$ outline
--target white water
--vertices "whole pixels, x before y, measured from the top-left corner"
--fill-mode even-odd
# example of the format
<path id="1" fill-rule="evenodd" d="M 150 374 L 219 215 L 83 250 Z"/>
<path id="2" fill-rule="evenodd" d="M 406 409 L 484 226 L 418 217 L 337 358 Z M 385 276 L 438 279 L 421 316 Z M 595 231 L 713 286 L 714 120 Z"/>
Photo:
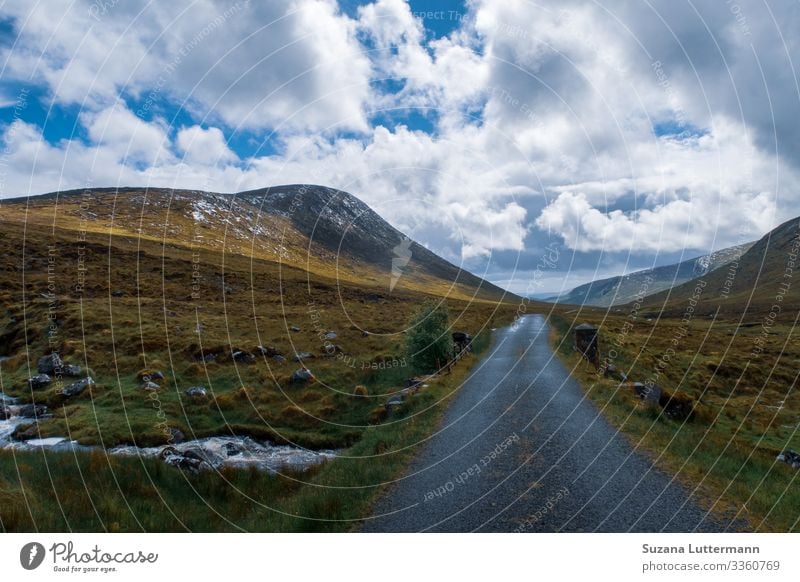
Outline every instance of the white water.
<path id="1" fill-rule="evenodd" d="M 336 456 L 336 451 L 330 450 L 315 451 L 287 445 L 275 445 L 245 437 L 226 436 L 198 439 L 172 445 L 178 452 L 194 451 L 207 460 L 212 467 L 228 466 L 241 468 L 254 467 L 271 472 L 278 472 L 284 469 L 303 470 Z M 0 403 L 4 403 L 14 415 L 7 420 L 0 420 L 0 449 L 29 450 L 39 449 L 45 447 L 55 450 L 70 450 L 74 448 L 85 450 L 93 450 L 97 448 L 78 445 L 76 441 L 61 437 L 56 437 L 15 441 L 10 437 L 17 426 L 24 423 L 33 422 L 33 419 L 23 418 L 16 415 L 19 409 L 15 399 L 9 397 L 0 392 Z M 108 454 L 118 456 L 156 458 L 167 445 L 155 447 L 120 446 L 107 450 Z"/>

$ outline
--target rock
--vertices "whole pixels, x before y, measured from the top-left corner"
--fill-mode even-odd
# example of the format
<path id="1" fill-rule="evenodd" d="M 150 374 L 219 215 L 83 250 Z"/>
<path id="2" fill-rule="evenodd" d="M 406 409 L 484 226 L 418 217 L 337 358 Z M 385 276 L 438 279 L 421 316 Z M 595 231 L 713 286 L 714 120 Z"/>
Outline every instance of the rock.
<path id="1" fill-rule="evenodd" d="M 111 295 L 114 297 L 122 297 L 125 295 L 124 291 L 117 289 L 119 290 L 116 290 L 112 291 Z"/>
<path id="2" fill-rule="evenodd" d="M 272 346 L 257 346 L 254 351 L 265 357 L 273 357 L 277 355 L 281 355 L 281 352 L 276 348 Z"/>
<path id="3" fill-rule="evenodd" d="M 314 377 L 310 370 L 306 368 L 302 368 L 293 372 L 290 379 L 290 383 L 297 384 L 306 383 L 314 379 Z"/>
<path id="4" fill-rule="evenodd" d="M 205 387 L 201 386 L 194 386 L 188 388 L 185 392 L 186 395 L 192 398 L 203 398 L 207 396 L 207 391 Z"/>
<path id="5" fill-rule="evenodd" d="M 205 468 L 211 468 L 203 459 L 191 454 L 182 453 L 172 446 L 167 446 L 159 453 L 159 458 L 168 465 L 193 473 L 198 473 Z"/>
<path id="6" fill-rule="evenodd" d="M 658 404 L 660 401 L 662 393 L 662 389 L 658 385 L 654 384 L 649 385 L 639 382 L 632 382 L 630 385 L 638 396 L 644 401 Z"/>
<path id="7" fill-rule="evenodd" d="M 242 451 L 241 447 L 240 447 L 234 443 L 229 442 L 225 444 L 225 451 L 228 457 L 240 455 Z"/>
<path id="8" fill-rule="evenodd" d="M 411 377 L 413 378 L 408 378 L 405 382 L 405 387 L 408 388 L 414 388 L 418 387 L 421 383 L 420 379 L 416 377 Z"/>
<path id="9" fill-rule="evenodd" d="M 142 384 L 141 388 L 144 390 L 151 391 L 153 390 L 157 390 L 161 387 L 156 383 L 151 381 L 147 381 Z"/>
<path id="10" fill-rule="evenodd" d="M 185 441 L 185 437 L 184 433 L 180 430 L 174 427 L 170 427 L 169 430 L 168 442 L 171 444 L 177 444 L 181 443 Z"/>
<path id="11" fill-rule="evenodd" d="M 274 361 L 279 364 L 283 364 L 286 362 L 286 358 L 281 355 L 276 355 L 272 357 L 273 361 Z"/>
<path id="12" fill-rule="evenodd" d="M 337 333 L 334 331 L 327 331 L 323 336 L 324 339 L 332 340 L 337 338 Z"/>
<path id="13" fill-rule="evenodd" d="M 45 373 L 35 375 L 28 379 L 28 384 L 31 389 L 36 390 L 44 387 L 48 385 L 52 382 L 52 377 Z"/>
<path id="14" fill-rule="evenodd" d="M 12 435 L 12 439 L 19 441 L 25 441 L 40 438 L 39 428 L 37 423 L 31 423 L 33 424 L 18 425 L 15 429 Z"/>
<path id="15" fill-rule="evenodd" d="M 137 375 L 137 379 L 143 382 L 153 381 L 156 382 L 165 379 L 165 375 L 159 370 L 141 370 Z"/>
<path id="16" fill-rule="evenodd" d="M 44 405 L 32 404 L 24 405 L 19 409 L 18 415 L 23 418 L 43 418 L 49 416 L 49 411 L 48 407 Z"/>
<path id="17" fill-rule="evenodd" d="M 387 400 L 386 405 L 388 407 L 393 407 L 402 406 L 403 404 L 403 397 L 400 395 L 396 395 L 391 397 Z"/>
<path id="18" fill-rule="evenodd" d="M 256 358 L 254 354 L 248 351 L 244 350 L 234 350 L 231 355 L 232 360 L 238 363 L 251 364 L 256 363 Z"/>
<path id="19" fill-rule="evenodd" d="M 58 353 L 51 353 L 40 358 L 37 365 L 37 372 L 40 374 L 47 374 L 51 375 L 55 373 L 57 369 L 62 368 L 64 364 Z"/>
<path id="20" fill-rule="evenodd" d="M 316 357 L 312 354 L 308 352 L 298 352 L 293 356 L 292 360 L 296 362 L 301 362 L 304 360 L 315 358 Z"/>
<path id="21" fill-rule="evenodd" d="M 291 325 L 293 326 L 290 326 L 290 331 L 295 332 L 300 332 L 301 330 L 301 328 L 295 325 Z"/>
<path id="22" fill-rule="evenodd" d="M 62 376 L 73 377 L 77 377 L 81 375 L 81 368 L 79 365 L 69 364 L 65 364 L 61 369 Z"/>
<path id="23" fill-rule="evenodd" d="M 371 335 L 369 331 L 363 330 L 361 334 L 362 337 L 367 337 Z"/>
<path id="24" fill-rule="evenodd" d="M 792 450 L 787 449 L 781 452 L 776 458 L 776 460 L 787 463 L 794 469 L 800 469 L 800 454 Z"/>
<path id="25" fill-rule="evenodd" d="M 10 418 L 11 416 L 11 412 L 9 408 L 3 404 L 0 404 L 0 420 L 6 420 Z"/>
<path id="26" fill-rule="evenodd" d="M 76 396 L 82 393 L 86 388 L 95 383 L 91 377 L 86 377 L 73 383 L 64 388 L 60 393 L 65 397 L 71 397 Z"/>

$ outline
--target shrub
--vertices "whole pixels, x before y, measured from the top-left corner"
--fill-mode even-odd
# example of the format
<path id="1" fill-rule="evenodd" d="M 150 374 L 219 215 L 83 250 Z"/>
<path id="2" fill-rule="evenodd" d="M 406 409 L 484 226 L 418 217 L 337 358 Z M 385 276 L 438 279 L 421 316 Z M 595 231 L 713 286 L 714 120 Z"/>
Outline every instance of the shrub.
<path id="1" fill-rule="evenodd" d="M 421 373 L 435 372 L 450 359 L 452 348 L 452 343 L 449 332 L 449 315 L 446 304 L 426 304 L 411 320 L 406 340 L 406 348 L 407 356 L 415 370 Z"/>
<path id="2" fill-rule="evenodd" d="M 368 391 L 366 387 L 362 385 L 358 385 L 354 388 L 353 395 L 355 396 L 359 396 L 363 397 L 368 395 Z"/>

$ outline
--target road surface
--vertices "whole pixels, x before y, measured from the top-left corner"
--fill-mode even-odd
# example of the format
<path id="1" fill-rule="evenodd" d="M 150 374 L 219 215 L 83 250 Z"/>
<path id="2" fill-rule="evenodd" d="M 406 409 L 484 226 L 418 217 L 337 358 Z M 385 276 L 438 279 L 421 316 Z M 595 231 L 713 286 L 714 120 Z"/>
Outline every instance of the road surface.
<path id="1" fill-rule="evenodd" d="M 698 506 L 685 489 L 631 447 L 601 415 L 598 408 L 588 400 L 549 346 L 545 317 L 532 315 L 520 319 L 516 326 L 497 330 L 492 348 L 472 372 L 446 412 L 440 431 L 423 446 L 404 477 L 390 486 L 373 507 L 373 515 L 363 523 L 362 531 L 409 532 L 429 531 L 446 532 L 595 532 L 662 532 L 721 531 L 727 527 Z"/>

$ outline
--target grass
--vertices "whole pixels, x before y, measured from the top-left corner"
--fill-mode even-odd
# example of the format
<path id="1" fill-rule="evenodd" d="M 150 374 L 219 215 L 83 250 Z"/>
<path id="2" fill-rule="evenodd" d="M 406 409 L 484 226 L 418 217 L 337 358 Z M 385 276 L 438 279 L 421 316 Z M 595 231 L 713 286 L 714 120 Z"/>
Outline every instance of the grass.
<path id="1" fill-rule="evenodd" d="M 678 318 L 649 319 L 632 314 L 628 317 L 585 308 L 578 310 L 560 307 L 551 316 L 552 340 L 559 354 L 609 421 L 628 437 L 632 445 L 678 478 L 687 487 L 696 491 L 707 508 L 737 519 L 744 529 L 779 532 L 800 531 L 800 493 L 796 488 L 797 471 L 774 459 L 782 449 L 800 449 L 798 426 L 800 404 L 795 389 L 800 348 L 792 321 L 778 321 L 763 353 L 754 355 L 752 349 L 760 330 L 755 327 L 742 327 L 735 320 L 698 318 L 687 325 Z M 600 375 L 573 350 L 571 328 L 584 320 L 600 327 L 600 353 L 635 381 L 653 381 L 670 394 L 679 394 L 693 403 L 695 414 L 690 421 L 669 419 L 660 407 L 646 404 L 618 382 Z"/>
<path id="2" fill-rule="evenodd" d="M 396 478 L 417 447 L 431 431 L 475 358 L 471 355 L 387 418 L 383 403 L 413 375 L 403 347 L 407 323 L 420 304 L 431 300 L 447 302 L 453 329 L 472 333 L 476 352 L 488 345 L 491 329 L 511 320 L 517 305 L 481 296 L 472 299 L 469 288 L 411 274 L 390 293 L 384 277 L 367 277 L 373 268 L 362 264 L 348 271 L 313 252 L 304 265 L 301 251 L 308 251 L 293 232 L 288 260 L 276 263 L 265 249 L 249 252 L 245 240 L 223 241 L 205 224 L 205 243 L 193 245 L 179 235 L 189 226 L 173 216 L 169 225 L 149 205 L 138 218 L 136 208 L 118 208 L 113 229 L 97 221 L 84 224 L 74 203 L 62 202 L 55 220 L 46 205 L 21 215 L 24 206 L 5 206 L 0 214 L 0 303 L 4 312 L 0 332 L 0 389 L 24 401 L 48 405 L 54 417 L 18 428 L 27 437 L 67 436 L 83 444 L 109 448 L 119 444 L 150 446 L 167 442 L 163 426 L 179 429 L 189 438 L 232 434 L 309 447 L 344 449 L 340 457 L 306 473 L 276 476 L 256 471 L 227 470 L 190 476 L 157 461 L 109 457 L 102 453 L 0 452 L 0 522 L 4 531 L 343 531 L 353 526 L 385 483 Z M 53 350 L 91 375 L 97 383 L 80 395 L 66 400 L 57 394 L 70 378 L 34 392 L 26 384 L 41 356 Z M 285 364 L 259 355 L 253 363 L 235 362 L 229 355 L 238 348 L 254 352 L 257 345 L 274 347 L 288 359 Z M 290 376 L 301 364 L 290 361 L 295 351 L 315 355 L 304 362 L 317 379 L 311 384 L 292 384 Z M 158 390 L 151 393 L 141 388 L 143 374 L 156 370 L 165 373 Z M 332 329 L 341 352 L 329 357 L 322 334 Z M 208 388 L 207 398 L 191 399 L 184 392 L 196 384 Z M 211 362 L 201 358 L 209 353 L 221 354 Z"/>

